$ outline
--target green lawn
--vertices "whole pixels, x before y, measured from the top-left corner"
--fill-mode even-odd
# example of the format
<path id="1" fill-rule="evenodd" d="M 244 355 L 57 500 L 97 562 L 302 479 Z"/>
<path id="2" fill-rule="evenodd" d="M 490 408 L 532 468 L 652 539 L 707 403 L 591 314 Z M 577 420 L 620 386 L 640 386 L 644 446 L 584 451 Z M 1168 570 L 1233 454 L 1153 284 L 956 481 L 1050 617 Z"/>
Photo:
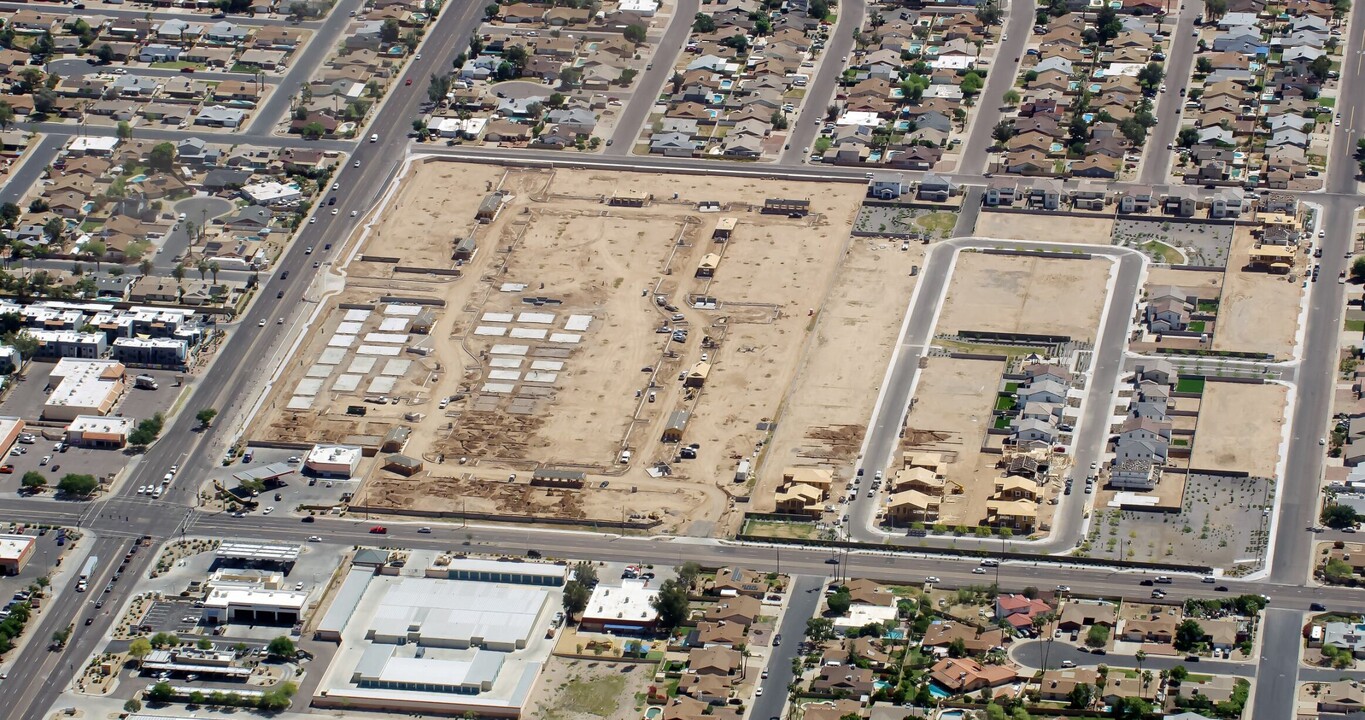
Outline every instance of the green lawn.
<path id="1" fill-rule="evenodd" d="M 1319 106 L 1329 108 L 1334 108 L 1336 103 L 1336 98 L 1332 97 L 1318 97 Z"/>
<path id="2" fill-rule="evenodd" d="M 1160 262 L 1173 265 L 1182 264 L 1184 260 L 1183 256 L 1173 247 L 1157 241 L 1150 241 L 1142 245 L 1142 250 L 1155 258 Z"/>
<path id="3" fill-rule="evenodd" d="M 1206 301 L 1200 300 L 1197 305 L 1197 309 L 1199 312 L 1212 313 L 1216 313 L 1220 304 L 1216 301 Z"/>
<path id="4" fill-rule="evenodd" d="M 174 61 L 172 62 L 160 62 L 150 64 L 150 67 L 158 69 L 168 69 L 177 70 L 185 68 L 193 68 L 197 70 L 205 68 L 202 64 L 188 61 Z"/>
<path id="5" fill-rule="evenodd" d="M 1014 409 L 1016 406 L 1016 400 L 1011 396 L 1002 394 L 998 397 L 994 408 L 998 411 L 1008 411 Z"/>
<path id="6" fill-rule="evenodd" d="M 1011 394 L 1014 394 L 1018 389 L 1020 384 L 1017 382 L 1009 382 L 1005 384 L 1004 392 Z"/>
<path id="7" fill-rule="evenodd" d="M 1356 332 L 1365 332 L 1365 320 L 1355 320 L 1347 319 L 1344 323 L 1345 330 Z"/>
<path id="8" fill-rule="evenodd" d="M 1185 378 L 1183 377 L 1178 380 L 1176 387 L 1176 392 L 1202 394 L 1206 381 L 1202 378 Z"/>
<path id="9" fill-rule="evenodd" d="M 1011 418 L 1004 416 L 998 416 L 993 425 L 994 429 L 1009 429 Z"/>
<path id="10" fill-rule="evenodd" d="M 956 224 L 956 214 L 945 212 L 935 212 L 915 218 L 915 223 L 928 232 L 932 233 L 936 232 L 942 234 L 950 233 Z"/>
<path id="11" fill-rule="evenodd" d="M 1204 332 L 1206 325 L 1205 321 L 1191 321 L 1188 326 L 1188 329 L 1193 332 Z"/>

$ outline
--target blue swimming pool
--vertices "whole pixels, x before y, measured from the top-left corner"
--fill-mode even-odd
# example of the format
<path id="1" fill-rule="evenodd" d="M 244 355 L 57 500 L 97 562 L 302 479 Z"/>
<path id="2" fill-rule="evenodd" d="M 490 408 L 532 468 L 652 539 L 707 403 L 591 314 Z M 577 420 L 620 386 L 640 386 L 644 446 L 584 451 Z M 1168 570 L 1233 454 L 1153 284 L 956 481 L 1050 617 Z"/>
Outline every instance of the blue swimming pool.
<path id="1" fill-rule="evenodd" d="M 930 692 L 933 697 L 942 699 L 950 697 L 951 693 L 946 689 L 942 687 L 937 683 L 931 682 L 928 687 Z"/>

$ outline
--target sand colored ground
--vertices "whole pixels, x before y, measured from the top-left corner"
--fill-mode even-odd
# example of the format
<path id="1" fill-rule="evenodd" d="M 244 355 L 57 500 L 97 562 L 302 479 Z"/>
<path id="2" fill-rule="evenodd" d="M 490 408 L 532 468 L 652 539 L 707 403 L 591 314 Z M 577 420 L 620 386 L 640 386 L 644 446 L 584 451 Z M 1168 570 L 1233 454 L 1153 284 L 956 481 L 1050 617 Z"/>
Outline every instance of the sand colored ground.
<path id="1" fill-rule="evenodd" d="M 637 699 L 645 694 L 653 679 L 650 670 L 655 666 L 645 663 L 620 663 L 575 659 L 552 656 L 546 661 L 522 716 L 531 720 L 638 720 L 645 708 Z"/>
<path id="2" fill-rule="evenodd" d="M 1107 290 L 1107 282 L 1111 264 L 1102 260 L 1068 259 L 962 252 L 958 255 L 949 289 L 935 330 L 936 334 L 951 334 L 963 331 L 975 331 L 1062 335 L 1087 342 L 1094 339 Z"/>
<path id="3" fill-rule="evenodd" d="M 1220 294 L 1224 276 L 1223 272 L 1183 270 L 1173 267 L 1157 265 L 1153 265 L 1148 268 L 1146 283 L 1148 289 L 1159 286 L 1173 286 L 1198 290 L 1198 294 L 1202 297 L 1216 297 Z"/>
<path id="4" fill-rule="evenodd" d="M 991 421 L 996 390 L 1005 367 L 1004 362 L 931 357 L 922 371 L 915 393 L 915 402 L 907 417 L 901 448 L 907 452 L 939 452 L 950 462 L 946 475 L 948 482 L 941 509 L 941 521 L 952 526 L 960 523 L 973 524 L 984 518 L 987 499 L 994 493 L 993 481 L 979 482 L 983 439 Z M 961 485 L 961 494 L 953 494 L 954 483 Z"/>
<path id="5" fill-rule="evenodd" d="M 1301 256 L 1293 272 L 1288 275 L 1272 274 L 1257 270 L 1244 270 L 1255 242 L 1249 229 L 1239 226 L 1235 233 L 1223 286 L 1223 291 L 1218 314 L 1218 328 L 1213 338 L 1212 348 L 1219 351 L 1262 352 L 1271 354 L 1277 359 L 1286 359 L 1293 355 L 1302 295 L 1302 277 L 1305 270 Z M 1320 282 L 1336 282 L 1335 278 L 1323 277 Z"/>
<path id="6" fill-rule="evenodd" d="M 706 534 L 726 508 L 736 457 L 753 449 L 766 436 L 755 424 L 774 417 L 814 326 L 806 309 L 820 306 L 840 266 L 838 260 L 863 191 L 861 185 L 787 185 L 781 196 L 811 198 L 812 216 L 800 220 L 755 212 L 769 195 L 757 181 L 571 171 L 513 170 L 435 162 L 415 168 L 393 203 L 382 211 L 362 253 L 416 266 L 455 269 L 451 242 L 474 232 L 480 249 L 457 277 L 395 272 L 394 262 L 358 259 L 347 268 L 348 288 L 334 300 L 289 372 L 301 376 L 313 363 L 344 314 L 341 303 L 372 303 L 381 293 L 443 301 L 428 357 L 402 356 L 421 366 L 391 392 L 398 405 L 368 405 L 364 419 L 343 414 L 359 397 L 327 397 L 305 428 L 294 412 L 283 420 L 280 410 L 298 377 L 287 377 L 275 394 L 263 437 L 308 442 L 327 437 L 379 436 L 398 423 L 413 429 L 404 452 L 428 463 L 416 479 L 377 470 L 357 495 L 357 503 L 444 512 L 519 513 L 572 518 L 586 523 L 619 520 L 624 516 L 656 517 L 666 530 Z M 489 392 L 486 383 L 495 381 L 494 345 L 527 345 L 521 372 L 541 358 L 563 362 L 556 378 L 542 385 L 515 378 L 512 394 Z M 570 314 L 592 316 L 577 344 L 474 333 L 479 326 L 563 333 Z M 531 469 L 544 465 L 573 467 L 590 474 L 585 490 L 549 490 L 526 485 Z M 659 442 L 668 414 L 679 409 L 692 411 L 684 442 L 702 443 L 696 461 L 674 462 L 676 447 Z M 723 202 L 722 215 L 740 219 L 731 243 L 711 242 L 718 214 L 696 212 L 699 201 Z M 692 367 L 704 352 L 714 366 L 703 391 L 682 389 L 677 373 Z M 473 214 L 489 188 L 509 193 L 495 222 L 479 226 Z M 604 199 L 621 190 L 650 192 L 655 199 L 644 208 L 609 206 Z M 714 280 L 693 277 L 703 254 L 725 254 Z M 682 345 L 653 330 L 664 323 L 692 330 Z M 687 298 L 700 293 L 721 300 L 719 310 L 693 310 Z M 644 469 L 658 460 L 673 462 L 672 476 L 650 478 Z M 680 323 L 653 300 L 657 291 L 686 316 Z M 520 320 L 523 311 L 554 314 L 549 325 Z M 533 294 L 559 301 L 537 308 L 522 301 Z M 629 466 L 614 462 L 623 445 L 635 454 Z M 486 322 L 485 313 L 513 314 L 512 322 Z"/>
<path id="7" fill-rule="evenodd" d="M 1287 389 L 1282 385 L 1209 382 L 1205 385 L 1190 461 L 1190 470 L 1227 471 L 1244 472 L 1257 477 L 1274 477 L 1281 440 Z"/>
<path id="8" fill-rule="evenodd" d="M 860 239 L 851 245 L 827 302 L 817 318 L 815 335 L 778 421 L 778 427 L 769 443 L 752 505 L 759 510 L 773 509 L 772 493 L 780 483 L 782 470 L 789 465 L 820 465 L 846 475 L 859 450 L 878 390 L 877 386 L 886 369 L 916 279 L 908 274 L 912 265 L 923 263 L 923 248 L 917 244 L 902 252 L 897 244 Z"/>
<path id="9" fill-rule="evenodd" d="M 980 237 L 1007 239 L 1016 239 L 1064 243 L 1081 243 L 1101 245 L 1111 245 L 1113 217 L 1082 218 L 987 211 L 983 209 L 978 217 L 973 234 Z"/>

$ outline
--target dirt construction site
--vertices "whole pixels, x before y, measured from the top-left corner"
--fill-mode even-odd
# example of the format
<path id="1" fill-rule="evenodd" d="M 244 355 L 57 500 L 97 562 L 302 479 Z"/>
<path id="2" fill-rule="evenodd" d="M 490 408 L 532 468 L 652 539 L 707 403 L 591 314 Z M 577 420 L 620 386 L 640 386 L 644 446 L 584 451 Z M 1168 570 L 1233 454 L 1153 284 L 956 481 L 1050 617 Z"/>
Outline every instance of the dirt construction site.
<path id="1" fill-rule="evenodd" d="M 957 256 L 950 288 L 935 330 L 940 335 L 969 331 L 1064 336 L 1077 341 L 1094 341 L 1106 293 L 1111 262 L 1101 259 L 1090 260 L 994 254 L 964 251 Z"/>
<path id="2" fill-rule="evenodd" d="M 760 180 L 563 170 L 530 170 L 429 160 L 412 164 L 398 190 L 372 220 L 372 231 L 345 270 L 345 289 L 331 297 L 267 400 L 252 439 L 303 445 L 334 442 L 362 445 L 379 457 L 362 465 L 363 481 L 352 503 L 376 512 L 556 518 L 584 524 L 624 522 L 676 533 L 708 535 L 723 525 L 748 484 L 734 482 L 738 464 L 761 449 L 799 368 L 802 373 L 825 373 L 804 358 L 815 326 L 830 327 L 822 341 L 846 348 L 865 338 L 861 319 L 904 312 L 866 289 L 867 278 L 841 275 L 841 260 L 849 249 L 849 232 L 864 186 L 783 184 L 778 197 Z M 837 322 L 819 322 L 837 278 L 864 289 L 851 291 L 866 307 L 840 308 Z M 828 425 L 816 405 L 793 414 L 801 424 Z M 764 214 L 765 201 L 779 197 L 810 203 Z M 898 272 L 914 253 L 883 251 Z M 821 363 L 847 359 L 818 353 Z"/>

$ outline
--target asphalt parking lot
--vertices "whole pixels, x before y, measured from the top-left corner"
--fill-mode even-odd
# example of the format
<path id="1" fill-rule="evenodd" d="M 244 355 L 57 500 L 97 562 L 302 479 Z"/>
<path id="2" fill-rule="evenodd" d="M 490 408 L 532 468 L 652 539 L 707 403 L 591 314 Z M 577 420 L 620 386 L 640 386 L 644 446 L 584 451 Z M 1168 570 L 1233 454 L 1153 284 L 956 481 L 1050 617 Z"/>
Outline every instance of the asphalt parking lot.
<path id="1" fill-rule="evenodd" d="M 274 507 L 273 513 L 307 514 L 298 512 L 298 507 L 339 506 L 345 494 L 355 492 L 360 484 L 360 480 L 343 480 L 316 478 L 302 474 L 303 467 L 300 463 L 293 465 L 294 471 L 280 478 L 282 486 L 269 489 L 257 498 L 261 503 L 260 513 L 268 507 Z M 236 483 L 231 480 L 231 474 L 247 469 L 263 467 L 270 464 L 287 462 L 290 457 L 303 458 L 303 451 L 269 448 L 251 448 L 252 462 L 239 462 L 222 469 L 224 487 L 234 487 Z M 280 496 L 280 500 L 275 500 L 276 494 Z"/>
<path id="2" fill-rule="evenodd" d="M 57 532 L 50 530 L 40 536 L 38 530 L 28 529 L 23 534 L 34 537 L 36 541 L 34 553 L 21 572 L 14 576 L 0 576 L 0 601 L 7 601 L 15 593 L 26 588 L 40 577 L 50 576 L 56 571 L 58 558 L 63 558 L 74 545 L 69 541 L 59 548 L 57 544 Z M 6 532 L 10 532 L 8 524 L 2 528 Z"/>
<path id="3" fill-rule="evenodd" d="M 55 451 L 56 442 L 40 439 L 33 445 L 16 444 L 4 463 L 13 467 L 13 473 L 0 474 L 0 493 L 15 493 L 19 491 L 21 478 L 26 472 L 36 471 L 45 476 L 48 482 L 48 489 L 38 497 L 53 500 L 57 494 L 55 488 L 61 477 L 70 474 L 89 474 L 97 477 L 112 472 L 116 472 L 128 461 L 121 451 L 84 448 L 66 448 L 64 452 Z M 23 454 L 15 455 L 21 449 Z"/>
<path id="4" fill-rule="evenodd" d="M 141 620 L 144 633 L 154 634 L 160 632 L 179 634 L 189 634 L 194 631 L 202 615 L 202 608 L 195 608 L 192 601 L 157 601 L 150 607 Z"/>

